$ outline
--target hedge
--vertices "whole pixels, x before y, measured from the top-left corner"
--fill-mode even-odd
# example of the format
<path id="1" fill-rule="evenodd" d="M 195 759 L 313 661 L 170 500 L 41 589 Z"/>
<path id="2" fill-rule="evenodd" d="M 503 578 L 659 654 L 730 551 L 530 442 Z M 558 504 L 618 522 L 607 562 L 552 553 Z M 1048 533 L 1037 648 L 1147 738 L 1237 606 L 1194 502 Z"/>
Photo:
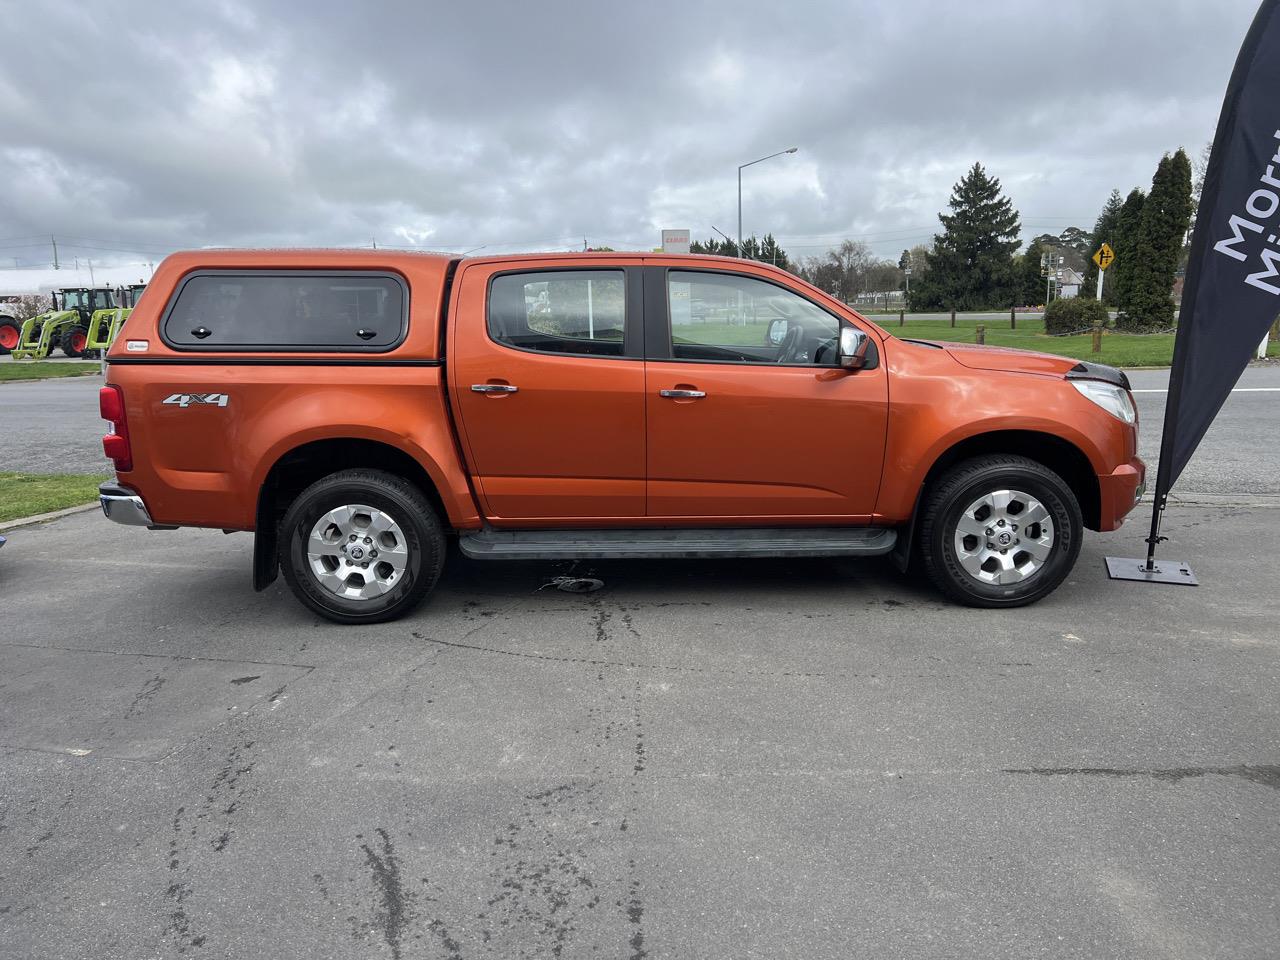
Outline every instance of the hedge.
<path id="1" fill-rule="evenodd" d="M 1109 313 L 1104 304 L 1094 299 L 1076 297 L 1054 300 L 1046 307 L 1044 315 L 1045 333 L 1052 335 L 1074 333 L 1090 329 L 1096 325 L 1106 327 L 1109 322 Z"/>

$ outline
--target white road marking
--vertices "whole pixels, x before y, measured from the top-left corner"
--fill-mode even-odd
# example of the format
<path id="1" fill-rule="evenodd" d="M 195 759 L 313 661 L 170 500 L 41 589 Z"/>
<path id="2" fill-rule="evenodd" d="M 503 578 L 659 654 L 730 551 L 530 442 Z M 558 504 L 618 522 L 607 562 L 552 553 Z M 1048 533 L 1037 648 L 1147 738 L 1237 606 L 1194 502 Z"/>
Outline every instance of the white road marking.
<path id="1" fill-rule="evenodd" d="M 1234 388 L 1231 393 L 1259 393 L 1280 392 L 1280 387 L 1270 387 L 1248 388 Z M 1168 393 L 1167 387 L 1158 389 L 1151 388 L 1149 389 L 1134 389 L 1130 392 L 1137 394 L 1141 394 Z"/>

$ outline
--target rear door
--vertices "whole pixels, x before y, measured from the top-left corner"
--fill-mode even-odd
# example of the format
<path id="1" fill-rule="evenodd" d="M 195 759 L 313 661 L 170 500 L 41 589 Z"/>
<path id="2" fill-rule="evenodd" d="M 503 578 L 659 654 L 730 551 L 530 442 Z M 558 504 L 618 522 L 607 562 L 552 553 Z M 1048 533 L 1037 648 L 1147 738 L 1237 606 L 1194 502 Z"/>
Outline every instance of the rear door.
<path id="1" fill-rule="evenodd" d="M 458 279 L 447 353 L 451 395 L 470 470 L 489 519 L 497 526 L 573 526 L 645 517 L 645 432 L 642 288 L 639 260 L 602 265 L 597 258 L 578 261 L 483 262 L 464 265 Z"/>
<path id="2" fill-rule="evenodd" d="M 837 352 L 840 325 L 852 323 L 763 271 L 653 266 L 646 274 L 646 385 L 648 490 L 647 511 L 650 517 L 757 525 L 773 522 L 866 522 L 872 517 L 882 471 L 887 423 L 888 387 L 883 362 L 855 372 L 839 368 Z"/>

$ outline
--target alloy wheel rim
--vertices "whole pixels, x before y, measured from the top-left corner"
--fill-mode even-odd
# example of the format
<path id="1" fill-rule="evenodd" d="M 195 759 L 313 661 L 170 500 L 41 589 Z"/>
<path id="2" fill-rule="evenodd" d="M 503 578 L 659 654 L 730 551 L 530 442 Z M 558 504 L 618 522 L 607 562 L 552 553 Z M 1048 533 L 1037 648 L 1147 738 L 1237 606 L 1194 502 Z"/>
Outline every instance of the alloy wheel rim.
<path id="1" fill-rule="evenodd" d="M 362 504 L 348 504 L 331 509 L 320 517 L 313 526 L 306 542 L 308 566 L 318 582 L 331 593 L 344 599 L 361 601 L 376 599 L 396 587 L 408 570 L 409 548 L 404 532 L 396 520 L 383 510 Z"/>
<path id="2" fill-rule="evenodd" d="M 1034 576 L 1050 558 L 1056 539 L 1056 533 L 1049 510 L 1035 497 L 1021 490 L 999 489 L 981 496 L 967 506 L 957 522 L 953 540 L 957 560 L 970 577 L 983 584 L 1002 585 L 1021 583 Z"/>

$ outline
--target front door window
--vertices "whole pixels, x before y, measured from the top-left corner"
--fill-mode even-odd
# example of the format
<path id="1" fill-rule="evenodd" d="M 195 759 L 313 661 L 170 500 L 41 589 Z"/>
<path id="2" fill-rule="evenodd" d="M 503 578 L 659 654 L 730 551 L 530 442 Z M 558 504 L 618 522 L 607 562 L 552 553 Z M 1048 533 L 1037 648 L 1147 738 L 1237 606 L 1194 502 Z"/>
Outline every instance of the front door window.
<path id="1" fill-rule="evenodd" d="M 673 359 L 709 362 L 758 363 L 835 366 L 838 362 L 839 319 L 802 297 L 776 284 L 746 276 L 675 270 L 668 273 L 668 297 Z"/>

